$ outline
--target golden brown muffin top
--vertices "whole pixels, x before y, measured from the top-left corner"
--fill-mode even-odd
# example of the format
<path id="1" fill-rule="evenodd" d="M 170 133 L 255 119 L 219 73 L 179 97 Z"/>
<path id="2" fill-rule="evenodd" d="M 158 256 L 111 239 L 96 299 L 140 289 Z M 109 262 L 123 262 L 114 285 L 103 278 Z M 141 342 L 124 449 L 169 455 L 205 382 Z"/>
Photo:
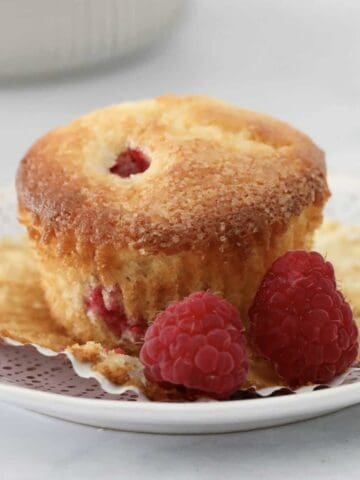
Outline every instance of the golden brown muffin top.
<path id="1" fill-rule="evenodd" d="M 289 219 L 311 204 L 321 205 L 328 196 L 324 158 L 323 153 L 308 137 L 284 123 L 262 114 L 234 107 L 206 96 L 181 96 L 169 95 L 146 101 L 122 104 L 108 107 L 82 117 L 68 125 L 55 129 L 36 142 L 23 159 L 19 168 L 17 182 L 20 216 L 24 222 L 36 227 L 45 242 L 55 236 L 84 242 L 90 245 L 111 244 L 118 247 L 131 246 L 149 251 L 175 252 L 190 248 L 219 247 L 224 250 L 227 245 L 242 245 L 242 240 L 260 234 L 270 227 L 285 226 Z M 120 154 L 129 148 L 140 150 L 150 162 L 149 169 L 124 179 L 110 171 Z"/>

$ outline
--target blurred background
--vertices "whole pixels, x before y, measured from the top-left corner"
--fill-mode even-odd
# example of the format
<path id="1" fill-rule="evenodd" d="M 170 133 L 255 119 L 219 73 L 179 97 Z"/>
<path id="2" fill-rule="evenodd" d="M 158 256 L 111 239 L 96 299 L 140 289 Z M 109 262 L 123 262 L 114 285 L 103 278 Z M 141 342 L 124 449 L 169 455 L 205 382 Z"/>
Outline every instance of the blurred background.
<path id="1" fill-rule="evenodd" d="M 34 0 L 0 0 L 0 135 L 1 141 L 0 172 L 2 184 L 12 182 L 18 162 L 28 147 L 46 131 L 79 115 L 108 104 L 166 93 L 207 93 L 238 105 L 265 112 L 289 122 L 309 134 L 326 151 L 330 170 L 360 173 L 360 3 L 356 0 L 164 0 Z"/>

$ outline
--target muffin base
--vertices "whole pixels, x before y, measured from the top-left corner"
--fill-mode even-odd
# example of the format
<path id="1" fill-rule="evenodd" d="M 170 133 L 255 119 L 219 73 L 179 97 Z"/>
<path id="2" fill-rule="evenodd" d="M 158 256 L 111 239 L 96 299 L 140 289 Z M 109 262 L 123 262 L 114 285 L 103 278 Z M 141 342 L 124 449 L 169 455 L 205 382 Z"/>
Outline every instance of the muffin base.
<path id="1" fill-rule="evenodd" d="M 260 281 L 266 271 L 275 259 L 287 251 L 295 249 L 309 249 L 312 244 L 313 233 L 322 221 L 322 206 L 311 205 L 298 216 L 290 219 L 287 227 L 275 225 L 260 237 L 254 235 L 245 251 L 236 246 L 223 252 L 218 248 L 210 248 L 206 251 L 191 250 L 175 254 L 149 254 L 143 250 L 127 249 L 117 250 L 106 244 L 96 249 L 94 256 L 86 256 L 86 247 L 78 245 L 73 252 L 63 255 L 56 247 L 56 239 L 44 246 L 39 239 L 34 239 L 35 249 L 39 256 L 43 288 L 54 319 L 73 337 L 82 343 L 92 340 L 109 347 L 113 347 L 120 344 L 128 351 L 135 353 L 141 343 L 141 338 L 134 339 L 129 333 L 132 326 L 139 326 L 144 329 L 154 319 L 158 312 L 166 308 L 169 303 L 180 300 L 194 291 L 207 290 L 223 295 L 226 299 L 238 308 L 245 324 L 247 323 L 247 312 Z M 121 292 L 123 308 L 127 318 L 128 328 L 121 337 L 114 335 L 99 315 L 89 314 L 85 303 L 92 289 L 100 285 L 107 291 L 117 285 Z"/>

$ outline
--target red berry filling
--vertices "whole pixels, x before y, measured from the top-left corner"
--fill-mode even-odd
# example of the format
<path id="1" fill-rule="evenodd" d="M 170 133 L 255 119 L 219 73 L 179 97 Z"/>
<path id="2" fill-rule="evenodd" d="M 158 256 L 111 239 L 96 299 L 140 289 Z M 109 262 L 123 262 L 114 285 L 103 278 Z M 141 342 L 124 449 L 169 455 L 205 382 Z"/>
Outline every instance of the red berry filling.
<path id="1" fill-rule="evenodd" d="M 272 362 L 280 376 L 293 386 L 309 383 L 327 383 L 350 367 L 357 357 L 358 349 L 358 331 L 349 305 L 336 287 L 336 281 L 332 265 L 316 252 L 292 251 L 276 260 L 263 279 L 249 312 L 250 324 L 250 336 L 254 344 L 261 353 Z"/>
<path id="2" fill-rule="evenodd" d="M 128 333 L 133 341 L 136 342 L 140 341 L 144 336 L 144 327 L 141 325 L 136 325 L 130 326 L 129 321 L 124 310 L 121 291 L 118 285 L 113 286 L 111 289 L 106 289 L 100 285 L 99 285 L 92 289 L 88 297 L 86 298 L 85 303 L 88 313 L 96 314 L 95 316 L 105 322 L 107 326 L 112 333 L 119 337 L 127 333 Z"/>
<path id="3" fill-rule="evenodd" d="M 149 160 L 146 157 L 140 150 L 128 148 L 117 157 L 116 161 L 114 166 L 110 168 L 110 172 L 125 178 L 135 174 L 141 173 L 147 170 L 150 164 Z"/>
<path id="4" fill-rule="evenodd" d="M 248 369 L 248 364 L 246 355 L 244 329 L 238 311 L 230 304 L 219 296 L 206 292 L 196 292 L 178 303 L 170 305 L 166 310 L 158 315 L 145 334 L 145 341 L 140 353 L 140 359 L 145 366 L 145 374 L 150 381 L 171 383 L 177 385 L 181 385 L 194 390 L 209 393 L 219 398 L 224 398 L 230 395 L 240 388 L 245 383 Z"/>

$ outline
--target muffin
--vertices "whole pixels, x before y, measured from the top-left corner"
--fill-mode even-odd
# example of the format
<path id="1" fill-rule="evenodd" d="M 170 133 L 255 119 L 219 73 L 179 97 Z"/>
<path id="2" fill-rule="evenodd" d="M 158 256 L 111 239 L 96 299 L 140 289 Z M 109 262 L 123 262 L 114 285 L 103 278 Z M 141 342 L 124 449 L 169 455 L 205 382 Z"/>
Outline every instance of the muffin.
<path id="1" fill-rule="evenodd" d="M 20 221 L 25 225 L 39 259 L 43 286 L 54 320 L 81 343 L 92 340 L 110 347 L 120 344 L 131 352 L 140 344 L 145 330 L 157 314 L 169 304 L 199 290 L 208 290 L 221 294 L 239 309 L 246 324 L 248 309 L 260 281 L 270 264 L 287 250 L 310 248 L 314 230 L 321 224 L 323 206 L 329 195 L 323 153 L 308 137 L 287 125 L 268 116 L 231 106 L 206 96 L 175 96 L 169 95 L 146 101 L 115 105 L 84 116 L 66 126 L 55 129 L 36 142 L 21 162 L 17 177 L 17 187 Z"/>

